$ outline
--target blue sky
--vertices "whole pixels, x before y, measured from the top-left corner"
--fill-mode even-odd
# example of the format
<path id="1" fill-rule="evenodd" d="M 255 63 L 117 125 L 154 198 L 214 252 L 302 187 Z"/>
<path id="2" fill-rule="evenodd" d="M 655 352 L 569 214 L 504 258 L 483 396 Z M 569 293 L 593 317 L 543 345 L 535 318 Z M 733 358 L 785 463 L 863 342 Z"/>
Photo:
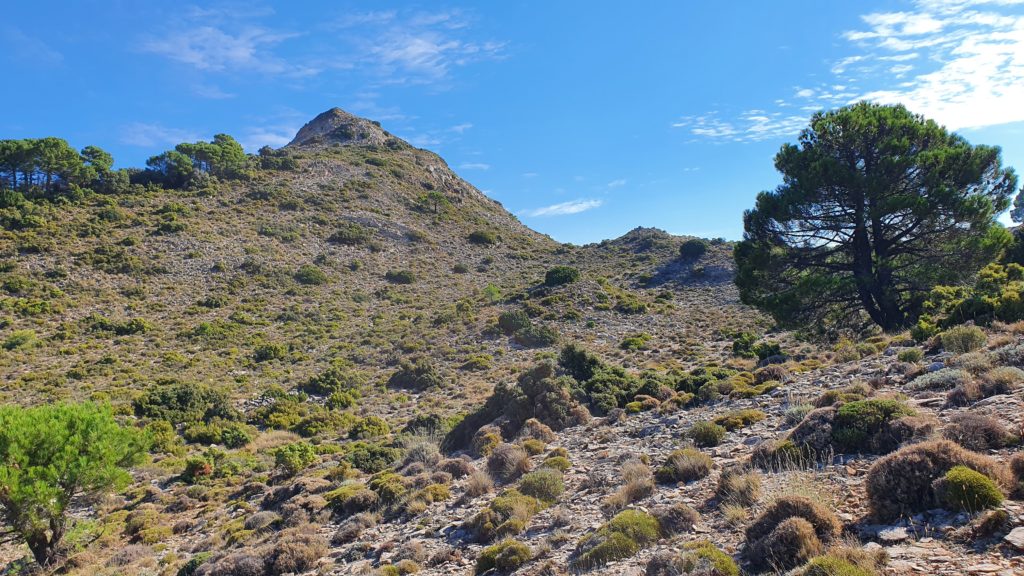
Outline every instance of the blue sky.
<path id="1" fill-rule="evenodd" d="M 385 128 L 417 145 L 440 153 L 456 171 L 534 228 L 564 242 L 585 243 L 618 236 L 636 226 L 656 226 L 674 233 L 735 239 L 742 235 L 741 215 L 758 192 L 780 183 L 771 161 L 782 142 L 793 141 L 814 111 L 862 99 L 903 103 L 977 142 L 1002 146 L 1005 163 L 1024 171 L 1024 0 L 931 0 L 839 2 L 804 0 L 709 2 L 490 2 L 468 3 L 312 2 L 227 3 L 55 2 L 7 2 L 0 28 L 0 51 L 5 89 L 1 93 L 0 138 L 61 136 L 78 148 L 92 143 L 113 152 L 120 166 L 141 166 L 147 157 L 185 140 L 208 139 L 220 131 L 232 134 L 249 149 L 286 144 L 302 124 L 333 105 L 382 122 Z"/>

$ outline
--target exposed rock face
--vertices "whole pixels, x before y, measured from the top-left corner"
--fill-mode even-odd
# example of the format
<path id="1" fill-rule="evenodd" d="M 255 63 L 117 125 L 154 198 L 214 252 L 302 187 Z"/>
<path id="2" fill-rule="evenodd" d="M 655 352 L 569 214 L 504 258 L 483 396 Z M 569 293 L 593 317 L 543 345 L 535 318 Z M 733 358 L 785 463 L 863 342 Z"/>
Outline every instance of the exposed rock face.
<path id="1" fill-rule="evenodd" d="M 301 128 L 295 137 L 287 146 L 294 147 L 326 146 L 334 144 L 351 145 L 384 145 L 391 136 L 377 124 L 369 120 L 355 116 L 339 108 L 333 108 L 320 114 Z"/>

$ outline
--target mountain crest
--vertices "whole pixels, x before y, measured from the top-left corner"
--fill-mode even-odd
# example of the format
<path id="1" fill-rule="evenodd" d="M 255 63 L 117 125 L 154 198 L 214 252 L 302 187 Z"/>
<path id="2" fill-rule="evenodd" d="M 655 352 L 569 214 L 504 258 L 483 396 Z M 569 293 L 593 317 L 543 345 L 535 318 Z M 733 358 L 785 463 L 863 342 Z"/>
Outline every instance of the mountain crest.
<path id="1" fill-rule="evenodd" d="M 301 128 L 287 147 L 298 147 L 325 146 L 336 144 L 349 145 L 383 145 L 391 136 L 375 122 L 354 115 L 336 107 L 320 114 Z"/>

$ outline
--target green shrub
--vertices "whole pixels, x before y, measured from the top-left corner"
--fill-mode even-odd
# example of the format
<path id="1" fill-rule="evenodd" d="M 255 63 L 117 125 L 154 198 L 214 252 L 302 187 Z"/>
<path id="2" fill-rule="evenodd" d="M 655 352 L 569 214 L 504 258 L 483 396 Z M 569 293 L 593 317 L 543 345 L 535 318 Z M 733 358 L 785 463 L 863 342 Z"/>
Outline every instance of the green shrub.
<path id="1" fill-rule="evenodd" d="M 924 354 L 920 348 L 907 348 L 898 352 L 897 359 L 901 362 L 916 363 L 922 361 Z"/>
<path id="2" fill-rule="evenodd" d="M 140 417 L 165 420 L 174 424 L 199 421 L 208 422 L 216 418 L 227 420 L 236 420 L 239 414 L 234 410 L 226 393 L 203 384 L 185 383 L 173 383 L 171 384 L 159 384 L 150 387 L 138 398 L 133 403 L 135 414 Z"/>
<path id="3" fill-rule="evenodd" d="M 510 335 L 518 331 L 529 327 L 532 323 L 529 316 L 524 310 L 519 309 L 502 312 L 498 318 L 498 326 L 505 334 Z"/>
<path id="4" fill-rule="evenodd" d="M 420 356 L 409 360 L 402 360 L 399 369 L 388 379 L 388 386 L 392 387 L 409 389 L 420 391 L 432 388 L 440 388 L 443 384 L 443 380 L 429 357 Z"/>
<path id="5" fill-rule="evenodd" d="M 664 465 L 657 470 L 656 477 L 658 481 L 663 483 L 682 482 L 688 482 L 706 477 L 710 472 L 714 461 L 710 456 L 692 448 L 686 448 L 672 452 L 668 457 Z"/>
<path id="6" fill-rule="evenodd" d="M 195 554 L 186 562 L 181 567 L 175 576 L 195 576 L 196 573 L 199 567 L 205 563 L 213 554 L 210 552 L 200 552 Z"/>
<path id="7" fill-rule="evenodd" d="M 371 415 L 361 419 L 354 424 L 351 429 L 349 435 L 351 439 L 358 440 L 372 439 L 390 435 L 390 428 L 386 421 L 380 417 Z"/>
<path id="8" fill-rule="evenodd" d="M 755 409 L 742 409 L 740 410 L 734 410 L 717 417 L 713 420 L 714 424 L 721 426 L 727 431 L 733 431 L 753 424 L 764 420 L 767 416 L 763 411 Z"/>
<path id="9" fill-rule="evenodd" d="M 317 455 L 313 446 L 305 442 L 297 442 L 278 447 L 274 451 L 275 465 L 284 471 L 288 476 L 293 476 L 304 469 L 317 460 Z"/>
<path id="10" fill-rule="evenodd" d="M 713 422 L 703 421 L 697 421 L 690 429 L 686 435 L 691 438 L 697 446 L 704 447 L 711 447 L 718 446 L 725 437 L 727 430 L 722 426 Z"/>
<path id="11" fill-rule="evenodd" d="M 3 349 L 10 351 L 23 348 L 29 348 L 33 346 L 37 343 L 37 338 L 36 333 L 32 330 L 15 330 L 3 341 Z"/>
<path id="12" fill-rule="evenodd" d="M 754 345 L 751 350 L 756 357 L 760 360 L 765 360 L 770 357 L 777 356 L 782 356 L 781 345 L 775 342 L 762 341 Z"/>
<path id="13" fill-rule="evenodd" d="M 327 284 L 329 280 L 325 272 L 316 266 L 309 264 L 301 266 L 295 273 L 293 278 L 301 284 L 308 285 L 323 285 Z"/>
<path id="14" fill-rule="evenodd" d="M 494 232 L 485 230 L 477 230 L 472 232 L 467 236 L 467 240 L 472 244 L 481 245 L 492 245 L 497 243 L 497 237 Z"/>
<path id="15" fill-rule="evenodd" d="M 533 556 L 529 546 L 521 542 L 509 539 L 488 547 L 481 551 L 475 565 L 475 574 L 482 574 L 492 569 L 504 572 L 513 571 L 530 560 Z"/>
<path id="16" fill-rule="evenodd" d="M 323 396 L 329 396 L 335 393 L 342 392 L 349 394 L 354 398 L 359 398 L 360 391 L 366 382 L 365 374 L 335 366 L 311 378 L 302 385 L 302 391 Z"/>
<path id="17" fill-rule="evenodd" d="M 555 266 L 545 272 L 545 285 L 551 287 L 563 285 L 575 282 L 580 279 L 580 270 L 569 266 Z"/>
<path id="18" fill-rule="evenodd" d="M 623 510 L 596 531 L 582 539 L 576 549 L 572 562 L 574 568 L 588 569 L 600 566 L 612 561 L 624 559 L 634 555 L 643 548 L 657 541 L 660 535 L 660 529 L 657 519 L 645 512 L 638 510 Z"/>
<path id="19" fill-rule="evenodd" d="M 562 474 L 559 470 L 549 467 L 544 467 L 523 476 L 519 483 L 518 489 L 522 494 L 533 497 L 548 505 L 554 504 L 564 491 L 564 485 Z"/>
<path id="20" fill-rule="evenodd" d="M 542 467 L 553 468 L 563 473 L 569 470 L 572 466 L 571 461 L 564 457 L 558 456 L 551 456 L 542 461 Z"/>
<path id="21" fill-rule="evenodd" d="M 329 506 L 334 512 L 343 516 L 349 516 L 370 510 L 377 506 L 380 499 L 377 493 L 360 483 L 349 483 L 324 494 L 324 498 Z"/>
<path id="22" fill-rule="evenodd" d="M 401 475 L 391 472 L 381 472 L 371 478 L 367 485 L 372 490 L 379 496 L 381 502 L 387 505 L 398 503 L 408 490 Z"/>
<path id="23" fill-rule="evenodd" d="M 254 361 L 259 362 L 264 362 L 283 359 L 287 357 L 289 351 L 288 346 L 278 343 L 266 343 L 256 347 L 253 354 Z"/>
<path id="24" fill-rule="evenodd" d="M 707 252 L 708 246 L 705 241 L 698 239 L 690 239 L 685 241 L 680 245 L 679 252 L 680 257 L 684 259 L 697 259 L 704 255 Z"/>
<path id="25" fill-rule="evenodd" d="M 688 542 L 683 545 L 683 554 L 679 557 L 678 568 L 682 574 L 700 576 L 739 576 L 740 570 L 733 558 L 716 547 L 709 541 L 703 540 L 694 542 Z"/>
<path id="26" fill-rule="evenodd" d="M 354 467 L 363 472 L 370 474 L 378 473 L 392 466 L 401 456 L 401 450 L 396 448 L 362 442 L 356 442 L 348 446 L 347 459 Z"/>
<path id="27" fill-rule="evenodd" d="M 416 275 L 411 270 L 390 270 L 385 273 L 385 280 L 394 284 L 402 284 L 406 285 L 416 283 Z"/>
<path id="28" fill-rule="evenodd" d="M 997 506 L 1002 502 L 1004 496 L 994 481 L 985 475 L 963 465 L 957 465 L 950 469 L 944 476 L 944 490 L 943 499 L 953 510 L 963 510 L 974 512 Z"/>
<path id="29" fill-rule="evenodd" d="M 750 332 L 742 332 L 734 338 L 732 344 L 732 353 L 737 356 L 744 357 L 753 357 L 757 356 L 753 352 L 753 347 L 757 339 L 756 335 Z"/>
<path id="30" fill-rule="evenodd" d="M 557 332 L 552 328 L 542 325 L 530 325 L 515 332 L 512 339 L 519 345 L 529 348 L 539 348 L 552 346 L 557 343 L 559 337 Z"/>
<path id="31" fill-rule="evenodd" d="M 832 439 L 837 448 L 843 451 L 886 452 L 896 447 L 877 437 L 884 431 L 887 424 L 900 417 L 914 415 L 914 411 L 901 401 L 890 399 L 867 399 L 847 403 L 840 406 L 835 413 L 832 430 Z"/>
<path id="32" fill-rule="evenodd" d="M 363 244 L 370 240 L 373 235 L 372 230 L 354 222 L 343 222 L 333 234 L 328 239 L 329 242 L 343 245 L 354 246 Z"/>
<path id="33" fill-rule="evenodd" d="M 969 352 L 979 349 L 985 345 L 987 338 L 983 330 L 975 326 L 970 326 L 960 325 L 949 329 L 939 335 L 943 348 L 948 351 L 957 354 Z"/>

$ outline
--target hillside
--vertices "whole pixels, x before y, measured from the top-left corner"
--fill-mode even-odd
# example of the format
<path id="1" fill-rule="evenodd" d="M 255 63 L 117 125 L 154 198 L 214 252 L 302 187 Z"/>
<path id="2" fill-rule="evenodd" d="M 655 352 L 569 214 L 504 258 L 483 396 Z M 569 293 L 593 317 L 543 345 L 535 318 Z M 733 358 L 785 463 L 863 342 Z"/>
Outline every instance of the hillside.
<path id="1" fill-rule="evenodd" d="M 619 238 L 582 246 L 563 244 L 530 229 L 448 167 L 443 158 L 398 139 L 373 122 L 333 108 L 307 123 L 288 146 L 249 157 L 250 168 L 240 177 L 195 176 L 182 188 L 135 182 L 126 192 L 40 203 L 32 225 L 0 231 L 0 400 L 24 406 L 87 400 L 109 402 L 122 422 L 152 436 L 155 446 L 126 491 L 100 501 L 77 500 L 62 573 L 115 575 L 454 574 L 730 574 L 728 555 L 751 573 L 796 568 L 758 565 L 750 550 L 774 548 L 745 536 L 761 514 L 794 495 L 832 511 L 806 546 L 816 556 L 829 548 L 872 573 L 1021 573 L 1019 546 L 1001 539 L 1024 521 L 1017 479 L 1022 419 L 1021 325 L 996 325 L 963 349 L 889 335 L 822 348 L 771 328 L 770 319 L 739 303 L 730 244 L 639 227 Z M 904 445 L 942 436 L 970 446 L 1002 484 L 995 511 L 946 511 L 934 503 L 879 520 L 867 485 L 868 469 Z M 12 541 L 0 546 L 5 575 L 31 571 L 25 547 Z M 990 416 L 994 421 L 963 423 L 963 414 Z M 628 523 L 628 538 L 607 527 Z"/>

